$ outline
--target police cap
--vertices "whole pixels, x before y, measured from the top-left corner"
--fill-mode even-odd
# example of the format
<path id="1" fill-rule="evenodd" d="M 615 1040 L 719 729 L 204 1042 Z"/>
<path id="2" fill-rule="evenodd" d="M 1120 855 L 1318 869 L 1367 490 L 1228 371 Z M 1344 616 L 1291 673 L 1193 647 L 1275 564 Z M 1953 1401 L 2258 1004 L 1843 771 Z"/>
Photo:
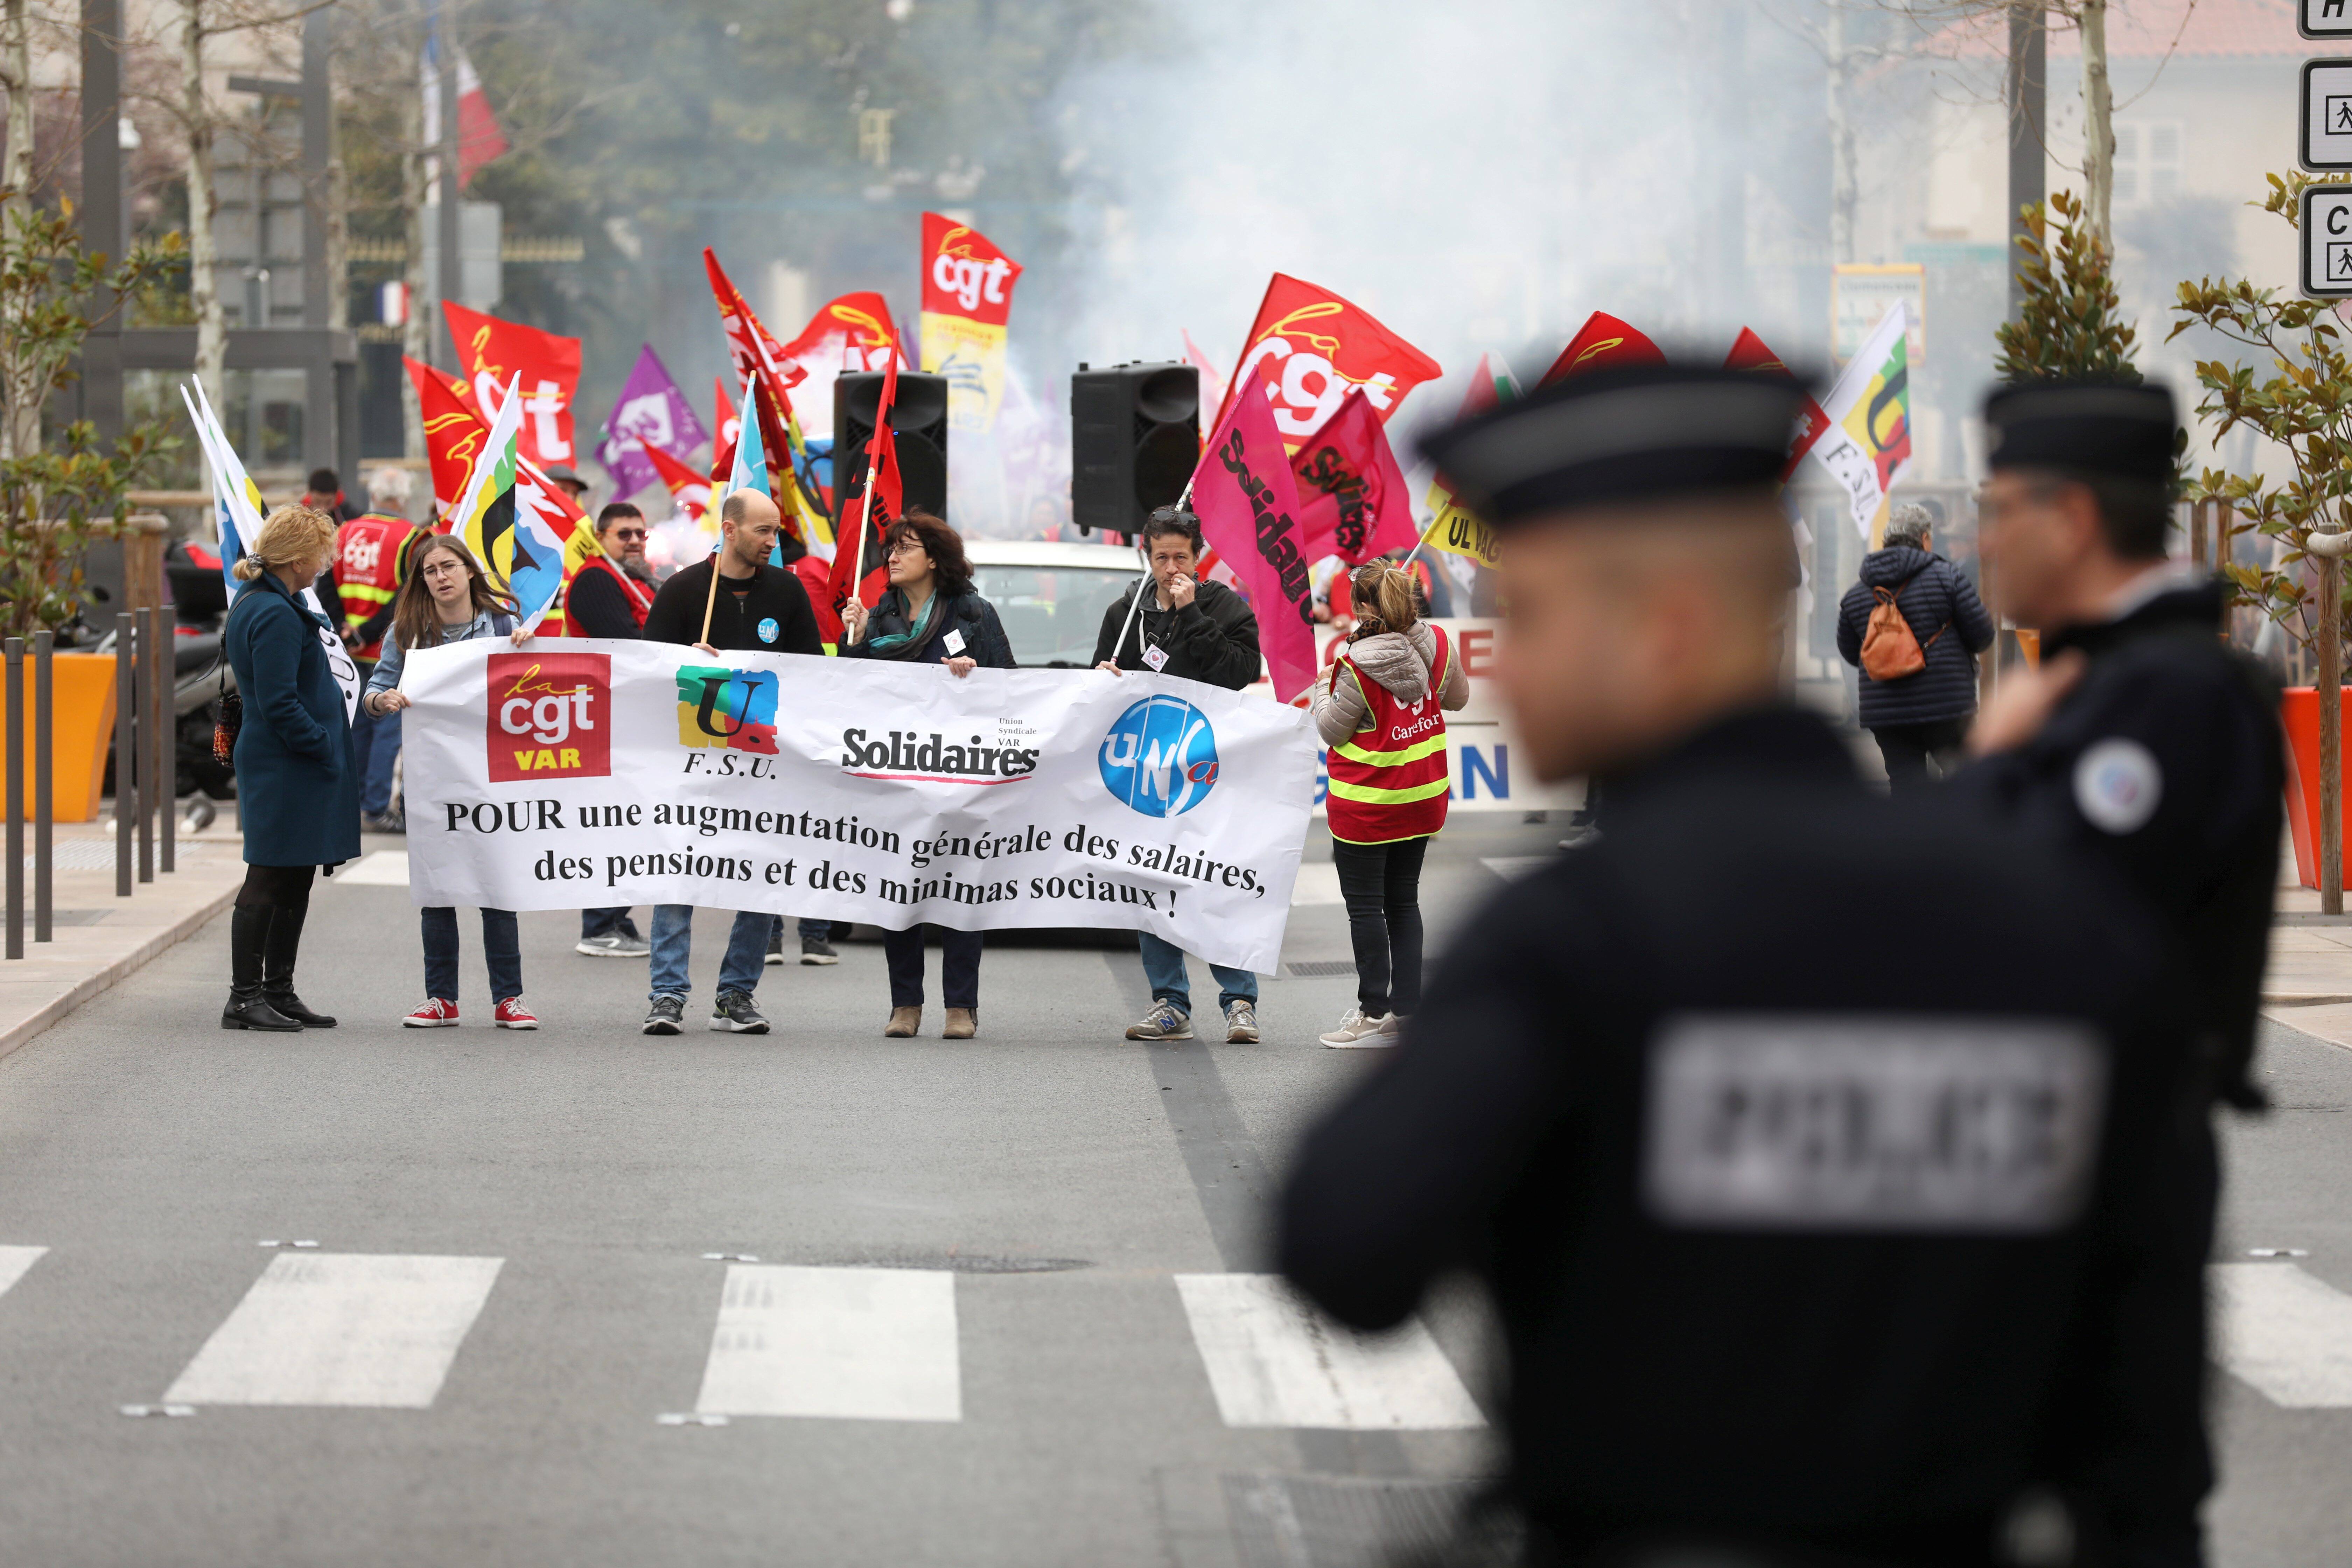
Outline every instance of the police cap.
<path id="1" fill-rule="evenodd" d="M 1421 445 L 1450 488 L 1491 523 L 1501 526 L 1536 515 L 1597 505 L 1768 486 L 1780 476 L 1804 399 L 1802 386 L 1784 374 L 1651 363 L 1591 371 L 1428 436 Z"/>
<path id="2" fill-rule="evenodd" d="M 2174 399 L 2164 385 L 2074 381 L 2008 384 L 1989 395 L 1984 412 L 1990 445 L 1989 462 L 1991 468 L 2034 468 L 2164 483 L 2170 481 L 2176 420 Z"/>

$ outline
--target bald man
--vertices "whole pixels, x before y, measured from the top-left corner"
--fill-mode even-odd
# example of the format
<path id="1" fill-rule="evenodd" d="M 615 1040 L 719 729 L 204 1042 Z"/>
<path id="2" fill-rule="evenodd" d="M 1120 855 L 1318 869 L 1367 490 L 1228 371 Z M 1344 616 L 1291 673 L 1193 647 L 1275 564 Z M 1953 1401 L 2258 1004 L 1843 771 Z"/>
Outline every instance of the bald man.
<path id="1" fill-rule="evenodd" d="M 749 489 L 731 492 L 721 505 L 721 544 L 712 555 L 675 574 L 660 587 L 645 624 L 644 639 L 692 646 L 707 655 L 739 650 L 824 656 L 819 630 L 805 592 L 793 571 L 768 563 L 781 528 L 780 511 L 767 496 Z M 751 1000 L 781 917 L 755 910 L 736 914 L 720 972 L 709 1027 L 719 1031 L 765 1035 L 770 1026 Z M 692 907 L 656 904 L 653 916 L 650 1005 L 643 1033 L 672 1037 L 681 1032 L 688 991 Z M 716 595 L 711 592 L 712 572 L 719 573 Z"/>

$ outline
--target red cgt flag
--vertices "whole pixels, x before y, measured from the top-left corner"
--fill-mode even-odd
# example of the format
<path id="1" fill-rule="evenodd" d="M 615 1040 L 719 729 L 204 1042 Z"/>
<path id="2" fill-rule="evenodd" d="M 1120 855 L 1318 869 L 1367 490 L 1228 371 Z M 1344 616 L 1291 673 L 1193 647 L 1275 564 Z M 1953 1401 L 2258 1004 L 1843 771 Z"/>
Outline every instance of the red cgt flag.
<path id="1" fill-rule="evenodd" d="M 1790 451 L 1780 477 L 1784 484 L 1805 455 L 1829 428 L 1832 422 L 1817 400 L 1807 393 L 1797 425 L 1792 432 Z M 1743 326 L 1724 363 L 1726 369 L 1782 374 L 1790 374 L 1784 362 L 1752 331 Z"/>
<path id="2" fill-rule="evenodd" d="M 1591 315 L 1538 384 L 1539 387 L 1551 385 L 1573 374 L 1611 365 L 1632 364 L 1664 364 L 1667 357 L 1647 336 L 1621 319 L 1597 310 Z"/>
<path id="3" fill-rule="evenodd" d="M 1276 428 L 1292 449 L 1336 414 L 1349 389 L 1360 389 L 1384 423 L 1414 386 L 1442 374 L 1439 364 L 1350 301 L 1318 286 L 1276 272 L 1272 279 L 1248 337 L 1234 385 L 1253 375 L 1264 384 Z"/>
<path id="4" fill-rule="evenodd" d="M 790 474 L 792 447 L 788 438 L 786 411 L 790 407 L 789 388 L 802 380 L 805 373 L 791 362 L 784 349 L 767 330 L 719 264 L 711 247 L 703 250 L 709 278 L 721 320 L 737 383 L 757 387 L 753 399 L 761 428 L 762 454 L 772 472 Z"/>
<path id="5" fill-rule="evenodd" d="M 1292 463 L 1301 505 L 1297 520 L 1304 537 L 1303 555 L 1311 563 L 1336 553 L 1352 566 L 1396 549 L 1411 549 L 1419 538 L 1405 482 L 1376 412 L 1360 389 L 1352 389 L 1336 414 L 1297 450 Z"/>
<path id="6" fill-rule="evenodd" d="M 890 419 L 896 395 L 899 362 L 895 354 L 888 360 L 874 431 L 865 453 L 836 454 L 835 486 L 839 527 L 824 603 L 816 606 L 821 633 L 828 642 L 842 640 L 841 613 L 854 595 L 870 609 L 887 587 L 887 558 L 882 546 L 882 532 L 903 513 L 903 484 L 895 450 L 895 433 Z M 842 464 L 853 455 L 872 469 L 870 499 L 865 471 L 844 472 Z"/>
<path id="7" fill-rule="evenodd" d="M 697 523 L 701 523 L 709 511 L 713 481 L 668 452 L 647 442 L 645 450 L 677 506 Z"/>
<path id="8" fill-rule="evenodd" d="M 499 319 L 445 300 L 443 307 L 462 367 L 463 395 L 486 424 L 495 415 L 505 387 L 519 375 L 524 416 L 518 438 L 520 452 L 541 465 L 572 465 L 577 459 L 571 407 L 581 373 L 581 341 Z"/>

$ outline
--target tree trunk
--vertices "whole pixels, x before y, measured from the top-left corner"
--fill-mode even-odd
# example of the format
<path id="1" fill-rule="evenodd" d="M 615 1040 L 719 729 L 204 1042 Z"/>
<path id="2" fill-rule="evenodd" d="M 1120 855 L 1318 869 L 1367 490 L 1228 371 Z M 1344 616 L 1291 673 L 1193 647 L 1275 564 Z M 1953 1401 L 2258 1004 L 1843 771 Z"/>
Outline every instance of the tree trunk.
<path id="1" fill-rule="evenodd" d="M 2082 0 L 2079 22 L 2083 57 L 2082 89 L 2085 110 L 2084 180 L 2086 214 L 2091 231 L 2112 254 L 2113 245 L 2111 216 L 2116 147 L 2112 121 L 2113 110 L 2106 35 L 2108 0 Z"/>
<path id="2" fill-rule="evenodd" d="M 402 203 L 407 247 L 403 274 L 407 302 L 403 330 L 403 353 L 418 363 L 430 363 L 430 315 L 425 305 L 425 159 L 421 148 L 425 133 L 421 102 L 406 114 L 406 149 L 402 159 Z M 401 383 L 404 415 L 405 457 L 414 461 L 426 457 L 421 406 L 413 379 L 404 367 Z"/>
<path id="3" fill-rule="evenodd" d="M 216 272 L 218 259 L 215 228 L 218 205 L 214 166 L 215 123 L 205 91 L 205 0 L 181 0 L 182 26 L 181 51 L 183 112 L 188 142 L 187 185 L 190 296 L 196 329 L 195 377 L 222 419 L 226 420 L 224 388 L 226 345 L 225 310 L 218 294 Z"/>
<path id="4" fill-rule="evenodd" d="M 2341 562 L 2332 554 L 2319 555 L 2316 694 L 2319 708 L 2320 830 L 2319 837 L 2321 911 L 2328 915 L 2343 913 L 2341 658 Z"/>
<path id="5" fill-rule="evenodd" d="M 5 0 L 4 37 L 0 37 L 0 74 L 4 74 L 7 94 L 5 165 L 0 172 L 0 184 L 10 193 L 0 205 L 0 220 L 12 233 L 29 209 L 35 136 L 27 8 L 28 0 Z M 0 458 L 15 458 L 37 451 L 40 441 L 40 400 L 37 392 L 24 385 L 25 372 L 15 348 L 16 322 L 0 321 Z"/>
<path id="6" fill-rule="evenodd" d="M 1854 219 L 1859 199 L 1855 139 L 1847 100 L 1850 69 L 1845 36 L 1845 0 L 1829 0 L 1824 25 L 1824 50 L 1827 65 L 1827 110 L 1832 165 L 1830 248 L 1832 265 L 1854 261 Z"/>

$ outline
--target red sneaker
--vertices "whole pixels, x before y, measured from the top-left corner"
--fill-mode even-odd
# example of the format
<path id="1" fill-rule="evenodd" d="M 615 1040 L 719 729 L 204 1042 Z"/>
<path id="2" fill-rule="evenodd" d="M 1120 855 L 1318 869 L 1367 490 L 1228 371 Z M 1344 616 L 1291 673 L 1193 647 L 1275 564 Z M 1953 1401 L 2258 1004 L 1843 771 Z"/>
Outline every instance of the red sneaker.
<path id="1" fill-rule="evenodd" d="M 521 1003 L 520 997 L 509 997 L 498 1003 L 494 1010 L 495 1026 L 504 1029 L 537 1029 L 540 1022 Z"/>
<path id="2" fill-rule="evenodd" d="M 456 1026 L 459 1021 L 457 1005 L 453 999 L 429 998 L 403 1019 L 404 1026 L 421 1028 Z"/>

